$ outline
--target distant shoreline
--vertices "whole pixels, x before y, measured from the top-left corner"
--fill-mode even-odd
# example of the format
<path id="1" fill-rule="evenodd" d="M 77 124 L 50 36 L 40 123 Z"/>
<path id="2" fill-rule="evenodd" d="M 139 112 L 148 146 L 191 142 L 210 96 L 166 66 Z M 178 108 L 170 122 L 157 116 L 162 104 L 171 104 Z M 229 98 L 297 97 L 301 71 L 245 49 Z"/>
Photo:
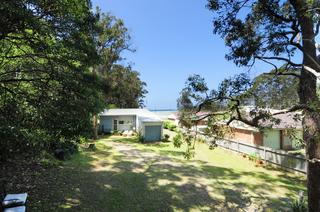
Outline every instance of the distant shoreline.
<path id="1" fill-rule="evenodd" d="M 177 109 L 148 109 L 153 112 L 157 112 L 160 111 L 158 112 L 165 111 L 177 111 Z"/>

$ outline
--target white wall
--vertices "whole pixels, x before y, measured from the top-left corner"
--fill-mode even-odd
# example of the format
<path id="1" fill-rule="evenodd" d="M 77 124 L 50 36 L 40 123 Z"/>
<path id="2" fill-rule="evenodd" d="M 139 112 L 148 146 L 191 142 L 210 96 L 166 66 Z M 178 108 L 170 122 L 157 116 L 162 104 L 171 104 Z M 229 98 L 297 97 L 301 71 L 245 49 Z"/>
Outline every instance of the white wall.
<path id="1" fill-rule="evenodd" d="M 135 129 L 135 116 L 113 116 L 112 125 L 112 129 L 114 129 L 114 120 L 117 120 L 118 121 L 117 130 L 120 131 L 129 130 L 133 130 L 134 127 Z M 123 124 L 120 124 L 120 122 L 123 122 Z"/>

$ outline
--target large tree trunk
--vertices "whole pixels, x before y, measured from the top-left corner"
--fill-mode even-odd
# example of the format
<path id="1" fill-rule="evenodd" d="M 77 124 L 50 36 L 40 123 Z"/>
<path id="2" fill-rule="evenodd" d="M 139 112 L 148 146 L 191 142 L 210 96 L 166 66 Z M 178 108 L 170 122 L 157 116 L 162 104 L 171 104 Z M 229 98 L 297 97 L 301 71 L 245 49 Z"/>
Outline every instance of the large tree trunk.
<path id="1" fill-rule="evenodd" d="M 302 70 L 299 89 L 300 102 L 309 106 L 316 111 L 305 110 L 303 113 L 303 118 L 302 122 L 303 126 L 303 138 L 306 144 L 306 155 L 308 159 L 320 159 L 320 121 L 319 104 L 319 100 L 316 93 L 316 77 L 312 74 L 306 70 Z M 303 62 L 304 66 L 307 66 L 319 72 L 320 72 L 319 66 L 313 61 L 317 61 L 315 44 L 314 37 L 313 26 L 313 22 L 310 17 L 305 14 L 303 14 L 299 21 L 301 25 L 302 37 L 303 49 L 304 47 Z M 308 202 L 308 207 L 310 212 L 316 212 L 320 211 L 320 163 L 318 162 L 313 163 L 309 161 L 308 166 L 307 174 Z"/>

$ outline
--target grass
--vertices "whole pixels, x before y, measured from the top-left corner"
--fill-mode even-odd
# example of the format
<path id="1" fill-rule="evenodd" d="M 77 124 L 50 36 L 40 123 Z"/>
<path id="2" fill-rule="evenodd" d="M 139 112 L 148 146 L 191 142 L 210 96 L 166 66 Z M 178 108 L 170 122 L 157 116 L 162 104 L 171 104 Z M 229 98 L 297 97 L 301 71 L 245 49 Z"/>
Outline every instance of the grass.
<path id="1" fill-rule="evenodd" d="M 288 209 L 290 199 L 296 196 L 299 190 L 305 190 L 305 179 L 301 176 L 279 170 L 260 167 L 255 167 L 254 163 L 237 155 L 218 148 L 211 150 L 204 144 L 197 144 L 195 158 L 189 161 L 185 160 L 182 155 L 184 150 L 174 148 L 171 143 L 143 144 L 137 143 L 136 138 L 125 138 L 117 136 L 111 136 L 99 140 L 96 144 L 98 150 L 94 151 L 82 150 L 59 167 L 43 168 L 28 174 L 27 178 L 33 180 L 15 188 L 15 192 L 28 190 L 30 195 L 28 207 L 30 211 L 146 211 L 210 211 L 214 209 L 220 211 L 249 211 L 255 208 L 267 211 L 284 211 Z M 32 185 L 29 189 L 26 185 Z"/>

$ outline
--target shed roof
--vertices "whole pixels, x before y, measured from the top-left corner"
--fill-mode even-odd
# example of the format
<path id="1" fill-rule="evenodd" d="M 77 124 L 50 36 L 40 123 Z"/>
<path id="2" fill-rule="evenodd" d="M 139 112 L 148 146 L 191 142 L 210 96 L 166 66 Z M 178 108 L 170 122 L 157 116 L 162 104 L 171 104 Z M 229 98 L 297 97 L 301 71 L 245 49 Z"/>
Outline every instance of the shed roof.
<path id="1" fill-rule="evenodd" d="M 101 116 L 122 116 L 131 115 L 135 115 L 142 119 L 142 121 L 147 122 L 162 122 L 162 120 L 154 113 L 145 108 L 140 109 L 138 108 L 124 108 L 122 109 L 107 109 L 103 111 L 100 115 Z"/>

